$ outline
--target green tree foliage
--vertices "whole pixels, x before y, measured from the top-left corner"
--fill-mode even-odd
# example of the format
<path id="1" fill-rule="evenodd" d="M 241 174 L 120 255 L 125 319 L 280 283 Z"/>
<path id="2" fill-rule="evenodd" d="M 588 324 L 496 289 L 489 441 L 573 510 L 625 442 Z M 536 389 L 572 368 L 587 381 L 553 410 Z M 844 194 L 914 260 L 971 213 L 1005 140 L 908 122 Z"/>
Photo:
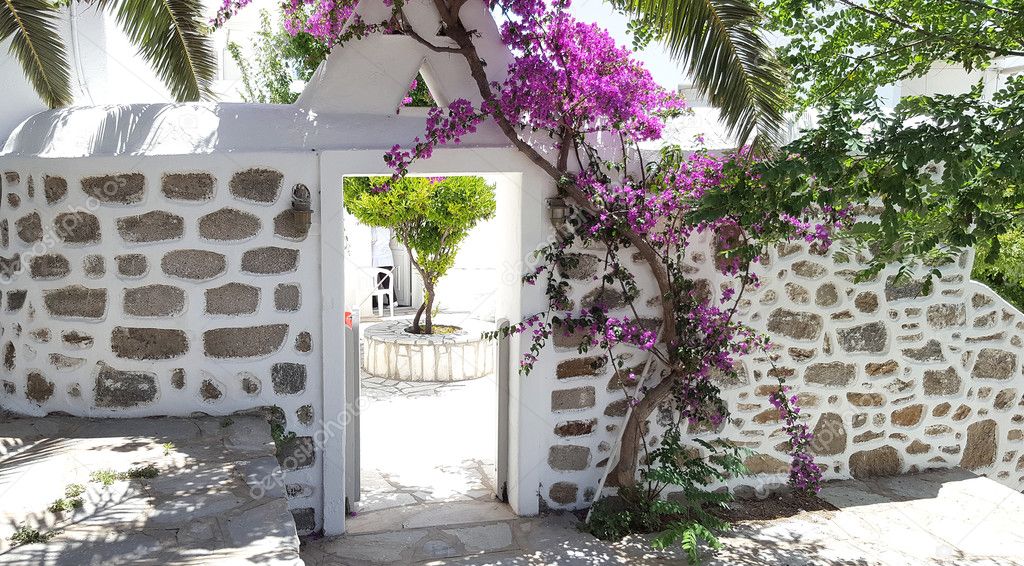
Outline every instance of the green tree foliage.
<path id="1" fill-rule="evenodd" d="M 762 34 L 762 15 L 751 0 L 608 0 L 611 4 L 631 17 L 630 28 L 639 46 L 653 40 L 663 43 L 675 59 L 683 62 L 698 91 L 720 110 L 725 127 L 744 144 L 756 129 L 758 137 L 754 144 L 764 150 L 779 142 L 785 120 L 783 114 L 788 106 L 786 73 Z"/>
<path id="2" fill-rule="evenodd" d="M 991 95 L 986 96 L 980 83 L 964 94 L 903 97 L 894 108 L 886 106 L 877 94 L 878 88 L 922 76 L 937 65 L 954 64 L 969 70 L 985 69 L 1001 56 L 1024 54 L 1024 4 L 1018 0 L 840 0 L 834 3 L 815 0 L 764 0 L 773 30 L 786 34 L 790 41 L 780 49 L 781 59 L 791 67 L 796 112 L 812 108 L 819 112 L 817 125 L 788 146 L 777 161 L 762 165 L 764 185 L 756 203 L 737 204 L 737 210 L 778 205 L 784 208 L 859 203 L 876 216 L 855 224 L 851 240 L 874 254 L 866 276 L 890 263 L 935 266 L 947 261 L 968 247 L 981 245 L 989 262 L 1000 256 L 1000 236 L 1019 229 L 1023 202 L 1019 185 L 1024 174 L 1024 79 L 1008 79 Z M 720 195 L 718 205 L 726 210 L 741 200 Z"/>
<path id="3" fill-rule="evenodd" d="M 54 109 L 72 103 L 70 66 L 64 41 L 59 32 L 61 11 L 73 3 L 92 5 L 113 15 L 128 37 L 178 101 L 187 101 L 212 97 L 211 85 L 216 74 L 217 60 L 206 32 L 202 3 L 198 0 L 4 0 L 0 5 L 0 41 L 10 40 L 9 52 L 20 62 L 25 75 L 46 104 Z"/>
<path id="4" fill-rule="evenodd" d="M 469 233 L 479 222 L 493 217 L 496 207 L 493 187 L 480 177 L 459 177 L 437 178 L 409 177 L 393 182 L 390 177 L 352 177 L 344 179 L 344 199 L 346 209 L 365 225 L 390 228 L 396 237 L 409 251 L 414 266 L 422 278 L 424 289 L 424 300 L 413 319 L 413 332 L 433 334 L 432 314 L 437 284 L 453 265 L 459 248 Z M 382 189 L 390 184 L 388 191 Z M 424 324 L 419 323 L 425 315 Z"/>
<path id="5" fill-rule="evenodd" d="M 281 22 L 272 24 L 269 12 L 260 10 L 260 28 L 253 39 L 251 54 L 244 53 L 241 46 L 233 41 L 228 45 L 229 53 L 240 69 L 242 85 L 241 94 L 245 102 L 284 104 L 292 104 L 300 93 L 291 89 L 295 81 L 307 82 L 320 64 L 328 56 L 329 48 L 311 35 L 303 33 L 292 35 L 283 29 Z"/>

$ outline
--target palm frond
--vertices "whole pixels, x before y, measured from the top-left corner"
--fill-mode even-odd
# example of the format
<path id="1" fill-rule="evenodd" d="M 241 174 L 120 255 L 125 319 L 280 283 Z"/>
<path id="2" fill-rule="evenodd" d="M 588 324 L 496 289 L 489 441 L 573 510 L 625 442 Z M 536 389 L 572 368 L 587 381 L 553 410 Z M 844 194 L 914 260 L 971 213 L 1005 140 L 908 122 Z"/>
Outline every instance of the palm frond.
<path id="1" fill-rule="evenodd" d="M 70 104 L 73 99 L 70 81 L 70 70 L 64 45 L 58 33 L 59 12 L 48 0 L 0 0 L 0 41 L 11 38 L 9 51 L 20 63 L 26 76 L 36 91 L 49 107 L 54 108 Z"/>
<path id="2" fill-rule="evenodd" d="M 97 4 L 112 11 L 127 35 L 178 101 L 189 101 L 213 98 L 211 84 L 216 75 L 217 61 L 203 22 L 203 8 L 201 0 L 100 0 Z"/>
<path id="3" fill-rule="evenodd" d="M 612 0 L 615 5 L 642 22 L 668 47 L 673 57 L 683 61 L 694 80 L 696 89 L 721 111 L 723 122 L 732 134 L 744 145 L 756 127 L 758 138 L 754 143 L 763 149 L 780 141 L 782 129 L 785 124 L 784 112 L 788 104 L 786 73 L 758 29 L 761 16 L 749 0 Z"/>

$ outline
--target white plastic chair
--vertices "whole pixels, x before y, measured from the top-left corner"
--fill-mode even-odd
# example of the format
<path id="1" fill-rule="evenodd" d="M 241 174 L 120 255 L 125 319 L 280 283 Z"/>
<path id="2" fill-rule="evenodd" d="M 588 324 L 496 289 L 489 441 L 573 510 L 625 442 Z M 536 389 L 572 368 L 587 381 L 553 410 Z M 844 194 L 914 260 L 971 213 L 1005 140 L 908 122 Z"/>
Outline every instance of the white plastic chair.
<path id="1" fill-rule="evenodd" d="M 390 311 L 390 317 L 394 318 L 394 312 L 395 298 L 393 286 L 393 271 L 379 268 L 373 268 L 372 281 L 373 288 L 372 297 L 376 299 L 377 306 L 379 311 L 378 316 L 384 318 L 384 298 L 387 297 Z M 371 301 L 371 312 L 373 308 Z"/>

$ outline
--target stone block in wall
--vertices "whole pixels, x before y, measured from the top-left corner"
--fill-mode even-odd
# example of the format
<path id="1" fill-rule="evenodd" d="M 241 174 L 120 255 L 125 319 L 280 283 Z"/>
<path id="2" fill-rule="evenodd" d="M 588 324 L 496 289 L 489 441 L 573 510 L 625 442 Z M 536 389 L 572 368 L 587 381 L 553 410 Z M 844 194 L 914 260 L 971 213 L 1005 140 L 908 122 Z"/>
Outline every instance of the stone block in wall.
<path id="1" fill-rule="evenodd" d="M 260 379 L 251 373 L 243 372 L 241 375 L 241 385 L 242 391 L 248 395 L 257 395 L 262 388 L 262 383 Z"/>
<path id="2" fill-rule="evenodd" d="M 294 272 L 298 265 L 299 251 L 295 249 L 271 246 L 248 250 L 242 255 L 241 266 L 243 272 L 253 274 L 277 274 Z"/>
<path id="3" fill-rule="evenodd" d="M 296 220 L 296 214 L 291 210 L 285 210 L 278 214 L 274 219 L 274 235 L 291 240 L 298 241 L 305 239 L 308 234 L 309 226 L 305 223 Z"/>
<path id="4" fill-rule="evenodd" d="M 586 469 L 590 463 L 591 453 L 591 449 L 585 446 L 569 445 L 555 445 L 549 447 L 548 464 L 552 469 L 562 471 L 577 471 Z"/>
<path id="5" fill-rule="evenodd" d="M 119 370 L 100 362 L 95 380 L 94 403 L 96 407 L 105 408 L 131 408 L 153 402 L 157 398 L 158 391 L 155 374 L 148 372 Z"/>
<path id="6" fill-rule="evenodd" d="M 894 360 L 890 359 L 883 362 L 870 362 L 865 365 L 865 373 L 869 376 L 874 377 L 893 374 L 899 369 L 899 364 Z"/>
<path id="7" fill-rule="evenodd" d="M 1017 362 L 1017 357 L 1015 353 L 1003 350 L 992 348 L 982 348 L 979 352 L 971 376 L 972 378 L 1006 380 L 1013 376 L 1016 370 Z"/>
<path id="8" fill-rule="evenodd" d="M 1000 410 L 1005 410 L 1010 408 L 1017 401 L 1017 390 L 1012 388 L 1007 388 L 999 391 L 996 396 L 993 402 L 993 408 Z"/>
<path id="9" fill-rule="evenodd" d="M 86 276 L 92 278 L 98 278 L 103 276 L 106 271 L 104 256 L 96 254 L 91 254 L 84 257 L 83 262 L 83 270 Z"/>
<path id="10" fill-rule="evenodd" d="M 9 244 L 9 224 L 8 219 L 4 218 L 5 219 L 0 220 L 0 244 L 3 248 L 7 248 Z"/>
<path id="11" fill-rule="evenodd" d="M 302 353 L 307 353 L 311 351 L 313 346 L 311 332 L 304 331 L 297 334 L 295 340 L 295 350 Z"/>
<path id="12" fill-rule="evenodd" d="M 279 284 L 275 287 L 274 294 L 274 302 L 276 310 L 284 312 L 293 312 L 299 310 L 301 303 L 301 294 L 300 287 L 296 284 Z"/>
<path id="13" fill-rule="evenodd" d="M 226 259 L 224 255 L 216 252 L 196 249 L 181 249 L 166 253 L 161 260 L 161 268 L 165 274 L 183 279 L 203 281 L 212 279 L 226 272 Z"/>
<path id="14" fill-rule="evenodd" d="M 229 183 L 230 193 L 235 197 L 245 201 L 260 203 L 271 203 L 276 201 L 280 193 L 283 179 L 283 173 L 274 170 L 262 168 L 251 168 L 234 174 Z"/>
<path id="15" fill-rule="evenodd" d="M 221 399 L 224 394 L 223 388 L 216 380 L 207 378 L 203 380 L 200 385 L 200 396 L 204 402 L 215 402 Z"/>
<path id="16" fill-rule="evenodd" d="M 33 243 L 41 241 L 43 237 L 43 229 L 40 215 L 35 211 L 18 219 L 15 223 L 15 230 L 19 238 L 26 243 Z"/>
<path id="17" fill-rule="evenodd" d="M 28 373 L 26 384 L 26 395 L 27 399 L 39 405 L 41 405 L 51 398 L 55 389 L 55 383 L 48 380 L 39 372 L 33 371 Z"/>
<path id="18" fill-rule="evenodd" d="M 879 407 L 885 404 L 885 400 L 884 396 L 878 393 L 848 392 L 846 395 L 847 401 L 852 405 L 858 407 Z"/>
<path id="19" fill-rule="evenodd" d="M 815 295 L 815 305 L 822 307 L 827 307 L 835 305 L 839 300 L 838 292 L 835 285 L 831 283 L 825 283 L 817 288 Z"/>
<path id="20" fill-rule="evenodd" d="M 148 243 L 168 241 L 182 239 L 184 232 L 184 222 L 183 217 L 163 211 L 156 210 L 139 215 L 118 218 L 116 224 L 118 232 L 124 241 L 132 243 Z"/>
<path id="21" fill-rule="evenodd" d="M 989 419 L 970 424 L 967 429 L 967 441 L 959 464 L 962 468 L 973 470 L 990 466 L 995 463 L 998 446 L 998 429 L 996 421 Z"/>
<path id="22" fill-rule="evenodd" d="M 15 366 L 16 356 L 16 348 L 12 341 L 8 341 L 4 347 L 3 364 L 5 369 L 9 371 L 13 370 Z"/>
<path id="23" fill-rule="evenodd" d="M 913 427 L 919 424 L 924 416 L 925 406 L 922 404 L 914 404 L 891 412 L 890 419 L 893 425 L 904 427 Z"/>
<path id="24" fill-rule="evenodd" d="M 211 199 L 214 193 L 215 181 L 214 177 L 208 173 L 170 173 L 162 176 L 161 187 L 162 192 L 168 199 L 193 202 L 202 202 Z"/>
<path id="25" fill-rule="evenodd" d="M 563 379 L 582 376 L 592 376 L 603 372 L 606 368 L 607 358 L 603 356 L 588 356 L 563 361 L 559 363 L 556 369 L 556 378 Z"/>
<path id="26" fill-rule="evenodd" d="M 961 378 L 955 368 L 951 366 L 943 370 L 925 370 L 923 379 L 924 391 L 926 395 L 935 396 L 945 396 L 954 395 L 959 392 L 961 385 Z"/>
<path id="27" fill-rule="evenodd" d="M 87 288 L 80 285 L 72 285 L 66 287 L 43 291 L 43 297 L 44 307 L 51 316 L 65 318 L 102 319 L 105 315 L 107 302 L 107 290 L 102 288 L 96 289 Z"/>
<path id="28" fill-rule="evenodd" d="M 76 211 L 57 214 L 54 220 L 54 232 L 61 241 L 71 244 L 92 244 L 100 241 L 102 236 L 99 219 L 94 215 L 84 211 Z"/>
<path id="29" fill-rule="evenodd" d="M 879 304 L 879 297 L 873 292 L 865 291 L 860 293 L 855 297 L 854 304 L 858 311 L 865 313 L 873 313 L 878 310 Z"/>
<path id="30" fill-rule="evenodd" d="M 44 188 L 44 196 L 48 205 L 52 205 L 61 201 L 66 195 L 68 191 L 68 185 L 65 178 L 58 176 L 52 176 L 46 175 L 43 182 Z"/>
<path id="31" fill-rule="evenodd" d="M 271 379 L 274 391 L 277 394 L 288 395 L 301 393 L 305 391 L 307 379 L 307 367 L 303 364 L 287 362 L 273 364 L 271 371 Z"/>
<path id="32" fill-rule="evenodd" d="M 946 360 L 944 355 L 941 344 L 938 340 L 930 339 L 925 345 L 918 348 L 913 348 L 903 349 L 902 354 L 906 357 L 917 362 L 927 363 L 928 362 L 942 362 Z"/>
<path id="33" fill-rule="evenodd" d="M 859 479 L 880 476 L 890 476 L 899 474 L 902 469 L 902 460 L 897 450 L 891 446 L 883 446 L 875 449 L 855 452 L 850 456 L 849 463 L 850 472 L 853 477 Z"/>
<path id="34" fill-rule="evenodd" d="M 91 335 L 75 330 L 70 330 L 62 333 L 62 340 L 65 345 L 71 348 L 80 349 L 84 349 L 92 347 L 94 343 L 94 339 Z"/>
<path id="35" fill-rule="evenodd" d="M 0 276 L 7 278 L 14 278 L 22 270 L 21 255 L 16 253 L 9 258 L 0 255 Z"/>
<path id="36" fill-rule="evenodd" d="M 212 329 L 203 333 L 204 351 L 206 356 L 214 358 L 249 358 L 266 356 L 275 352 L 280 349 L 288 332 L 288 324 L 273 324 L 250 327 L 235 327 Z"/>
<path id="37" fill-rule="evenodd" d="M 878 321 L 843 329 L 837 329 L 836 334 L 839 345 L 845 352 L 852 353 L 864 352 L 869 353 L 879 353 L 886 350 L 888 342 L 888 333 L 884 323 Z"/>
<path id="38" fill-rule="evenodd" d="M 599 257 L 589 254 L 569 253 L 565 255 L 565 262 L 558 266 L 559 273 L 562 278 L 580 280 L 591 280 L 595 278 L 601 261 Z"/>
<path id="39" fill-rule="evenodd" d="M 170 381 L 172 386 L 176 389 L 180 390 L 184 388 L 186 383 L 186 373 L 184 368 L 175 368 L 171 373 Z"/>
<path id="40" fill-rule="evenodd" d="M 938 304 L 930 305 L 926 312 L 927 321 L 930 327 L 937 329 L 966 326 L 966 306 L 962 303 L 944 303 Z"/>
<path id="41" fill-rule="evenodd" d="M 123 308 L 126 315 L 141 317 L 166 317 L 181 314 L 185 309 L 185 293 L 183 289 L 175 286 L 160 284 L 154 284 L 141 287 L 124 289 Z"/>
<path id="42" fill-rule="evenodd" d="M 795 275 L 808 279 L 818 279 L 826 275 L 828 271 L 826 267 L 817 262 L 806 260 L 800 260 L 792 263 L 792 270 Z"/>
<path id="43" fill-rule="evenodd" d="M 205 295 L 206 310 L 207 314 L 228 315 L 238 315 L 255 313 L 258 307 L 260 299 L 260 289 L 255 286 L 234 282 L 219 287 L 206 290 Z"/>
<path id="44" fill-rule="evenodd" d="M 610 287 L 599 287 L 590 291 L 583 296 L 580 303 L 582 308 L 602 307 L 608 309 L 614 309 L 623 307 L 627 304 L 624 294 L 620 291 Z"/>
<path id="45" fill-rule="evenodd" d="M 143 277 L 148 271 L 148 261 L 145 255 L 141 254 L 123 254 L 114 257 L 117 268 L 118 274 L 124 277 L 133 278 Z"/>
<path id="46" fill-rule="evenodd" d="M 820 335 L 823 323 L 821 316 L 815 313 L 803 312 L 796 312 L 782 308 L 777 308 L 768 316 L 767 331 L 798 340 L 814 340 Z"/>
<path id="47" fill-rule="evenodd" d="M 21 198 L 18 194 L 14 193 L 8 193 L 7 198 L 8 204 L 11 209 L 16 209 L 20 207 L 21 202 Z"/>
<path id="48" fill-rule="evenodd" d="M 556 390 L 551 392 L 551 411 L 557 411 L 576 410 L 588 408 L 595 406 L 596 400 L 596 389 L 592 386 L 586 386 L 570 389 Z"/>
<path id="49" fill-rule="evenodd" d="M 160 360 L 176 358 L 187 353 L 189 345 L 187 337 L 184 331 L 176 329 L 167 329 L 117 326 L 111 332 L 111 348 L 114 354 L 121 358 L 137 360 Z"/>
<path id="50" fill-rule="evenodd" d="M 611 402 L 606 407 L 603 412 L 604 415 L 610 417 L 623 417 L 627 414 L 629 407 L 629 399 L 625 398 L 621 398 Z"/>
<path id="51" fill-rule="evenodd" d="M 19 290 L 10 290 L 6 292 L 7 302 L 6 308 L 7 312 L 15 312 L 20 310 L 25 304 L 27 297 L 27 290 L 21 289 Z"/>
<path id="52" fill-rule="evenodd" d="M 578 493 L 578 487 L 576 483 L 568 482 L 555 482 L 550 487 L 548 495 L 551 501 L 565 505 L 577 503 Z"/>
<path id="53" fill-rule="evenodd" d="M 924 295 L 924 282 L 920 280 L 903 280 L 897 281 L 896 276 L 889 276 L 886 281 L 884 293 L 887 301 L 893 301 L 905 299 L 915 299 L 931 295 L 932 291 L 931 288 L 928 293 Z"/>
<path id="54" fill-rule="evenodd" d="M 856 365 L 836 361 L 835 362 L 819 363 L 812 364 L 805 369 L 804 374 L 804 382 L 809 383 L 833 387 L 844 387 L 850 384 L 856 378 Z"/>
<path id="55" fill-rule="evenodd" d="M 751 475 L 764 474 L 779 474 L 788 473 L 791 467 L 790 463 L 781 460 L 770 455 L 759 453 L 748 455 L 744 461 L 745 466 Z"/>
<path id="56" fill-rule="evenodd" d="M 590 337 L 589 328 L 579 325 L 570 332 L 567 326 L 561 322 L 557 322 L 552 325 L 552 341 L 555 347 L 578 349 L 582 343 Z"/>
<path id="57" fill-rule="evenodd" d="M 308 426 L 314 422 L 314 410 L 312 405 L 307 404 L 300 407 L 296 410 L 296 418 L 302 425 Z"/>
<path id="58" fill-rule="evenodd" d="M 299 534 L 309 534 L 316 530 L 316 522 L 315 509 L 311 507 L 306 507 L 290 510 L 296 529 Z"/>
<path id="59" fill-rule="evenodd" d="M 284 470 L 296 470 L 311 467 L 315 462 L 315 456 L 316 448 L 312 437 L 306 436 L 297 436 L 286 440 L 278 445 L 277 458 L 280 465 Z"/>
<path id="60" fill-rule="evenodd" d="M 199 220 L 199 233 L 202 238 L 214 241 L 235 241 L 246 240 L 256 235 L 261 228 L 261 220 L 256 216 L 246 212 L 231 208 L 223 208 L 217 211 L 202 216 Z"/>
<path id="61" fill-rule="evenodd" d="M 845 424 L 841 415 L 831 412 L 825 412 L 820 415 L 813 429 L 813 435 L 810 446 L 813 453 L 820 456 L 835 456 L 845 452 L 848 442 L 848 435 Z"/>
<path id="62" fill-rule="evenodd" d="M 62 371 L 74 370 L 82 366 L 86 362 L 85 358 L 69 356 L 61 353 L 50 353 L 49 358 L 50 364 L 56 369 Z"/>
<path id="63" fill-rule="evenodd" d="M 564 437 L 584 436 L 592 433 L 596 427 L 597 423 L 597 419 L 588 419 L 584 420 L 573 420 L 560 423 L 554 427 L 554 431 L 557 436 Z"/>
<path id="64" fill-rule="evenodd" d="M 145 189 L 145 176 L 140 173 L 123 173 L 83 178 L 81 182 L 82 188 L 85 193 L 103 203 L 116 204 L 136 204 L 142 201 Z"/>

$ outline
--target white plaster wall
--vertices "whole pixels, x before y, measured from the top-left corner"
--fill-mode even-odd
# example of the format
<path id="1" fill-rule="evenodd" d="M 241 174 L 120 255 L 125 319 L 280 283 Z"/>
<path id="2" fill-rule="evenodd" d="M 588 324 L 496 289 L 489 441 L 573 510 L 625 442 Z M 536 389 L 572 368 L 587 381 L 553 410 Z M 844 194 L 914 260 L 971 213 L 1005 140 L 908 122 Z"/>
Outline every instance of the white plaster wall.
<path id="1" fill-rule="evenodd" d="M 224 154 L 208 156 L 102 157 L 76 159 L 0 158 L 0 171 L 19 173 L 18 184 L 3 178 L 3 220 L 10 224 L 10 245 L 0 255 L 9 258 L 17 252 L 26 264 L 33 255 L 58 252 L 69 260 L 71 273 L 57 280 L 33 280 L 25 270 L 3 285 L 3 290 L 28 289 L 27 301 L 18 312 L 3 312 L 3 343 L 14 343 L 16 354 L 13 369 L 0 368 L 0 378 L 15 385 L 15 391 L 0 393 L 0 408 L 27 415 L 41 415 L 59 411 L 78 416 L 119 417 L 162 415 L 186 416 L 198 412 L 220 416 L 264 406 L 281 407 L 287 419 L 286 429 L 301 437 L 312 435 L 322 427 L 320 272 L 319 213 L 315 214 L 311 232 L 300 241 L 275 235 L 273 218 L 290 207 L 291 186 L 302 182 L 318 193 L 317 156 L 309 152 L 278 154 Z M 289 328 L 280 349 L 268 355 L 242 359 L 216 359 L 204 356 L 203 333 L 214 328 L 252 326 L 284 322 Z M 110 351 L 111 331 L 116 326 L 180 329 L 187 335 L 189 346 L 186 354 L 165 360 L 120 359 Z M 96 407 L 92 399 L 97 367 L 101 361 L 119 370 L 153 372 L 159 389 L 155 400 L 134 407 L 113 409 Z M 106 314 L 99 320 L 71 320 L 50 316 L 41 301 L 44 291 L 76 285 L 108 290 Z M 186 308 L 177 316 L 141 319 L 122 313 L 123 290 L 157 283 L 179 286 L 186 291 Z M 145 244 L 125 242 L 114 227 L 117 218 L 163 210 L 184 217 L 184 237 L 178 240 Z M 227 271 L 209 281 L 187 281 L 162 273 L 160 261 L 165 252 L 188 248 L 211 250 L 227 256 Z M 86 196 L 79 183 L 82 177 L 133 172 L 145 174 L 145 193 L 141 202 L 131 205 L 100 204 Z M 198 236 L 198 218 L 225 207 L 238 209 L 258 216 L 263 227 L 255 237 L 239 242 L 210 242 Z M 281 192 L 273 203 L 262 204 L 240 201 L 227 190 L 233 174 L 252 167 L 275 169 L 284 174 Z M 204 291 L 230 282 L 243 283 L 261 288 L 258 310 L 252 315 L 206 315 Z M 243 252 L 260 246 L 276 246 L 299 250 L 299 268 L 290 274 L 262 275 L 243 274 L 239 268 Z M 216 178 L 214 197 L 198 204 L 168 199 L 161 191 L 161 176 L 176 172 L 209 172 Z M 53 220 L 59 212 L 86 210 L 100 219 L 102 241 L 92 245 L 68 245 L 53 237 Z M 321 504 L 322 458 L 318 452 L 311 467 L 286 472 L 284 482 L 304 488 L 289 503 L 292 508 L 315 508 L 319 520 Z M 270 380 L 271 366 L 278 362 L 295 362 L 307 366 L 306 388 L 298 394 L 277 394 Z M 143 278 L 127 279 L 117 274 L 115 255 L 140 253 L 148 257 L 149 271 Z M 297 312 L 277 312 L 274 302 L 274 287 L 279 283 L 298 283 L 301 287 L 301 306 Z M 15 221 L 37 211 L 47 232 L 42 243 L 26 244 L 16 235 Z M 26 397 L 26 373 L 36 370 L 55 385 L 52 397 L 40 403 Z M 68 195 L 57 204 L 47 205 L 43 193 L 44 176 L 62 176 L 68 181 Z M 91 348 L 74 349 L 62 343 L 61 332 L 75 329 L 95 337 Z M 104 256 L 106 273 L 94 279 L 83 275 L 83 258 L 94 253 Z M 49 354 L 61 354 L 85 359 L 79 367 L 65 371 L 54 367 L 48 360 Z M 214 379 L 224 394 L 217 400 L 205 400 L 199 392 L 202 379 Z M 257 376 L 263 387 L 253 396 L 240 388 L 243 372 Z M 313 350 L 302 353 L 295 348 L 296 336 L 303 331 L 311 333 Z M 185 388 L 178 390 L 170 384 L 173 369 L 185 368 Z M 301 423 L 296 412 L 305 405 L 313 407 L 313 422 Z M 33 331 L 47 327 L 53 337 L 45 344 L 31 337 Z M 9 205 L 7 194 L 20 195 L 21 205 L 15 209 Z M 34 196 L 28 197 L 28 178 L 34 181 Z M 80 396 L 69 393 L 77 383 Z"/>

